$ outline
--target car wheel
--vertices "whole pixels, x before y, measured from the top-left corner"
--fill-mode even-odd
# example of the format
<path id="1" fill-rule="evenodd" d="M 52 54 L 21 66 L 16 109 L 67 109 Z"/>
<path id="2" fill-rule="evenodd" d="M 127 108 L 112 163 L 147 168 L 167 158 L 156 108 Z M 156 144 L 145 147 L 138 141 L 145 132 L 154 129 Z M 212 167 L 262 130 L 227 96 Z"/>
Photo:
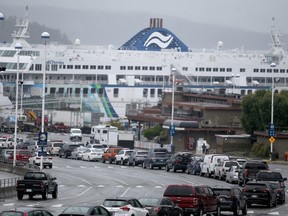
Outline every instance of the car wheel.
<path id="1" fill-rule="evenodd" d="M 54 165 L 50 165 L 49 168 L 52 169 L 52 166 Z"/>
<path id="2" fill-rule="evenodd" d="M 136 162 L 137 161 L 133 160 L 133 166 L 136 166 Z"/>
<path id="3" fill-rule="evenodd" d="M 91 160 L 89 155 L 88 158 L 89 163 Z"/>
<path id="4" fill-rule="evenodd" d="M 42 194 L 42 199 L 45 200 L 46 200 L 48 196 L 48 191 L 46 187 L 44 191 Z"/>
<path id="5" fill-rule="evenodd" d="M 167 164 L 166 163 L 165 169 L 168 173 L 170 170 Z"/>
<path id="6" fill-rule="evenodd" d="M 277 198 L 276 196 L 274 203 L 273 202 L 273 207 L 277 207 Z"/>
<path id="7" fill-rule="evenodd" d="M 247 204 L 245 204 L 242 210 L 242 215 L 247 215 Z"/>
<path id="8" fill-rule="evenodd" d="M 175 170 L 175 165 L 173 165 L 172 168 L 173 172 L 176 172 L 177 170 L 176 168 Z"/>
<path id="9" fill-rule="evenodd" d="M 33 199 L 33 194 L 29 194 L 29 198 L 30 200 Z"/>
<path id="10" fill-rule="evenodd" d="M 203 210 L 204 209 L 200 207 L 198 210 L 197 215 L 198 216 L 203 216 L 204 215 Z"/>
<path id="11" fill-rule="evenodd" d="M 221 216 L 221 210 L 219 206 L 217 206 L 216 213 L 212 214 L 215 216 Z"/>
<path id="12" fill-rule="evenodd" d="M 142 166 L 145 170 L 146 168 L 145 163 L 143 161 Z"/>
<path id="13" fill-rule="evenodd" d="M 105 163 L 106 162 L 104 158 L 102 158 L 102 163 Z"/>
<path id="14" fill-rule="evenodd" d="M 113 159 L 109 158 L 109 164 L 112 164 L 112 160 Z M 116 164 L 116 161 L 115 162 Z"/>
<path id="15" fill-rule="evenodd" d="M 23 193 L 19 192 L 17 194 L 17 198 L 20 200 L 24 199 L 23 198 Z"/>
<path id="16" fill-rule="evenodd" d="M 125 160 L 121 159 L 121 165 L 124 165 L 124 161 Z"/>
<path id="17" fill-rule="evenodd" d="M 192 171 L 193 176 L 194 175 L 196 175 L 196 172 L 194 168 Z"/>
<path id="18" fill-rule="evenodd" d="M 58 194 L 58 187 L 55 187 L 54 191 L 52 193 L 52 198 L 55 199 L 57 198 Z"/>
<path id="19" fill-rule="evenodd" d="M 283 195 L 282 205 L 283 204 L 286 202 L 285 197 L 285 195 Z"/>
<path id="20" fill-rule="evenodd" d="M 149 164 L 149 168 L 152 169 L 154 168 L 151 162 Z"/>
<path id="21" fill-rule="evenodd" d="M 273 203 L 271 197 L 270 197 L 269 201 L 267 203 L 267 207 L 270 208 L 272 207 Z"/>
<path id="22" fill-rule="evenodd" d="M 238 203 L 236 207 L 233 211 L 233 216 L 236 216 L 240 215 L 240 210 L 239 205 Z"/>

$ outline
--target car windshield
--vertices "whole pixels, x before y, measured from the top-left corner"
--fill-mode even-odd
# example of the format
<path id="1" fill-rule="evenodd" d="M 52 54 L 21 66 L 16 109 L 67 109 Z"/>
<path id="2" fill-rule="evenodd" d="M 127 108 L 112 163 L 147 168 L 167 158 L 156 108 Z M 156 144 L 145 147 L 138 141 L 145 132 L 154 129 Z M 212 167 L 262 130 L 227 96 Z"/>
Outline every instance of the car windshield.
<path id="1" fill-rule="evenodd" d="M 167 157 L 167 154 L 166 153 L 158 152 L 160 153 L 155 153 L 155 157 L 164 158 L 162 157 Z"/>
<path id="2" fill-rule="evenodd" d="M 250 189 L 265 189 L 268 187 L 264 184 L 246 184 L 245 188 Z"/>
<path id="3" fill-rule="evenodd" d="M 64 143 L 59 143 L 61 142 L 57 143 L 54 143 L 54 147 L 61 147 L 59 148 L 63 147 Z"/>
<path id="4" fill-rule="evenodd" d="M 89 207 L 77 206 L 69 206 L 71 207 L 67 207 L 63 212 L 65 214 L 84 214 L 84 215 L 89 211 Z"/>
<path id="5" fill-rule="evenodd" d="M 81 133 L 81 130 L 79 129 L 74 129 L 70 131 L 72 132 L 70 133 L 76 133 L 77 134 Z"/>
<path id="6" fill-rule="evenodd" d="M 25 178 L 25 179 L 34 180 L 46 180 L 46 175 L 43 173 L 26 173 Z"/>
<path id="7" fill-rule="evenodd" d="M 238 168 L 238 163 L 236 162 L 226 162 L 225 165 L 225 167 L 237 166 Z"/>
<path id="8" fill-rule="evenodd" d="M 213 188 L 213 192 L 214 190 L 215 194 L 220 195 L 230 195 L 230 189 L 217 189 Z"/>
<path id="9" fill-rule="evenodd" d="M 248 169 L 261 169 L 259 170 L 263 169 L 262 170 L 266 169 L 266 165 L 263 163 L 247 163 L 245 168 Z"/>
<path id="10" fill-rule="evenodd" d="M 159 199 L 157 198 L 139 198 L 140 203 L 143 205 L 156 205 L 157 204 Z"/>
<path id="11" fill-rule="evenodd" d="M 78 145 L 69 145 L 68 148 L 70 149 L 74 149 L 80 146 L 81 145 L 76 144 Z"/>
<path id="12" fill-rule="evenodd" d="M 123 200 L 105 200 L 103 203 L 104 206 L 107 207 L 119 207 L 123 206 L 127 204 L 127 201 Z"/>

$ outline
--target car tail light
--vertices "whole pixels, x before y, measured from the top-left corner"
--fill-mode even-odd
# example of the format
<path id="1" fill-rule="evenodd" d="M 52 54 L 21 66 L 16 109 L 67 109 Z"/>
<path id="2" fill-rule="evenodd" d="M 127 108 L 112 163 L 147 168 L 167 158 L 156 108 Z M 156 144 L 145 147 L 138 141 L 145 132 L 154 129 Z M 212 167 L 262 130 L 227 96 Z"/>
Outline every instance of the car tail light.
<path id="1" fill-rule="evenodd" d="M 129 211 L 131 209 L 127 206 L 124 206 L 120 208 L 121 210 L 125 211 Z"/>
<path id="2" fill-rule="evenodd" d="M 244 175 L 247 177 L 248 175 L 248 169 L 245 169 Z"/>
<path id="3" fill-rule="evenodd" d="M 24 210 L 23 216 L 27 216 L 27 212 L 25 211 Z"/>
<path id="4" fill-rule="evenodd" d="M 153 211 L 160 212 L 161 208 L 159 207 L 155 207 L 154 206 Z"/>
<path id="5" fill-rule="evenodd" d="M 245 187 L 244 189 L 243 187 L 242 192 L 247 192 L 248 191 Z"/>
<path id="6" fill-rule="evenodd" d="M 40 160 L 41 158 L 40 157 L 36 157 L 36 160 Z"/>
<path id="7" fill-rule="evenodd" d="M 18 188 L 19 184 L 19 180 L 17 180 L 16 185 Z"/>
<path id="8" fill-rule="evenodd" d="M 40 182 L 40 186 L 41 188 L 45 187 L 45 185 L 43 181 Z"/>
<path id="9" fill-rule="evenodd" d="M 284 187 L 284 185 L 285 187 L 284 182 L 279 182 L 280 187 Z"/>
<path id="10" fill-rule="evenodd" d="M 270 191 L 266 189 L 262 189 L 261 192 L 265 192 L 266 193 Z"/>
<path id="11" fill-rule="evenodd" d="M 193 206 L 198 205 L 198 198 L 192 198 L 192 200 Z"/>
<path id="12" fill-rule="evenodd" d="M 48 160 L 52 160 L 52 157 L 48 157 Z"/>

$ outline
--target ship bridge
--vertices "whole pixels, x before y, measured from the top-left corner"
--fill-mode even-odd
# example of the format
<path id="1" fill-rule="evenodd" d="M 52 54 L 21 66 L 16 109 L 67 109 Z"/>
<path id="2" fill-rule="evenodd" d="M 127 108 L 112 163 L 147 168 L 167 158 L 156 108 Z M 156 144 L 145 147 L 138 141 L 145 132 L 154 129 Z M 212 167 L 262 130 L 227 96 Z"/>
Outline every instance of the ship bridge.
<path id="1" fill-rule="evenodd" d="M 139 32 L 120 47 L 119 50 L 133 50 L 150 51 L 173 50 L 175 50 L 179 52 L 189 52 L 190 50 L 177 36 L 170 31 L 162 27 L 163 25 L 163 20 L 159 18 L 151 18 L 150 21 L 150 27 L 144 29 Z"/>

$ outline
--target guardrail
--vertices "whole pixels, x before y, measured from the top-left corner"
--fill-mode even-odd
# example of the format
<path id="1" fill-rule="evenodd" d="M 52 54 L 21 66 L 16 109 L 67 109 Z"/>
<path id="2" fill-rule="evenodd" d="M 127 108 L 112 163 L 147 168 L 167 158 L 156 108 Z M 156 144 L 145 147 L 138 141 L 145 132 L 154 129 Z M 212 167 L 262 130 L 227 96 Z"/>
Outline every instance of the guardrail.
<path id="1" fill-rule="evenodd" d="M 21 180 L 24 178 L 22 177 L 16 177 L 14 178 L 4 179 L 0 179 L 0 188 L 2 188 L 16 186 L 17 182 L 17 180 Z"/>

